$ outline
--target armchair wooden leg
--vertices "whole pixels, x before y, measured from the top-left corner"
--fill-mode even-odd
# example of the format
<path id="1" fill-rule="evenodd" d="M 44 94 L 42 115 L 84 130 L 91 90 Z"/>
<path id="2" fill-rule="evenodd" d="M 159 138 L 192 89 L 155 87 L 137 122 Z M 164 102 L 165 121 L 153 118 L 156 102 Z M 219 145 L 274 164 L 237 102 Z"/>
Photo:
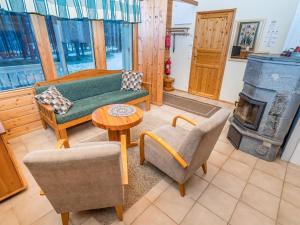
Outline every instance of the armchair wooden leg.
<path id="1" fill-rule="evenodd" d="M 204 174 L 207 174 L 207 162 L 205 162 L 202 166 L 202 167 Z"/>
<path id="2" fill-rule="evenodd" d="M 183 198 L 185 195 L 185 188 L 184 184 L 179 184 L 179 188 L 180 194 Z"/>
<path id="3" fill-rule="evenodd" d="M 143 165 L 145 160 L 144 147 L 144 136 L 141 136 L 140 139 L 140 165 Z"/>
<path id="4" fill-rule="evenodd" d="M 123 221 L 123 206 L 121 205 L 117 206 L 115 206 L 116 213 L 119 220 L 122 221 Z"/>
<path id="5" fill-rule="evenodd" d="M 64 225 L 68 225 L 69 221 L 69 213 L 68 212 L 66 213 L 61 213 L 62 224 Z"/>

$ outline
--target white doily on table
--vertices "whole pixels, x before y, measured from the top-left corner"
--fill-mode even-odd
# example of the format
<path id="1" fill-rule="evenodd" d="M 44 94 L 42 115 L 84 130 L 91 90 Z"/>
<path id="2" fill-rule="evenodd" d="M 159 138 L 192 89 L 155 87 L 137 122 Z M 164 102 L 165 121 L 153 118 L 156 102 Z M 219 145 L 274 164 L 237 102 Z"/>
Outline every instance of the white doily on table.
<path id="1" fill-rule="evenodd" d="M 108 113 L 112 116 L 120 117 L 124 116 L 128 116 L 133 115 L 136 111 L 136 109 L 134 107 L 123 104 L 115 104 L 113 105 L 112 105 L 108 111 Z"/>

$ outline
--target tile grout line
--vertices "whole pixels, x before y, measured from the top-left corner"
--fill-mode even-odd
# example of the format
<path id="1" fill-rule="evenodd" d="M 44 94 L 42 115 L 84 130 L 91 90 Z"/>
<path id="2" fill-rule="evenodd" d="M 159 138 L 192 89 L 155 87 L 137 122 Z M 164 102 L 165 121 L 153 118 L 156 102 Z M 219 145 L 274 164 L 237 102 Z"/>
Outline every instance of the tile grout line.
<path id="1" fill-rule="evenodd" d="M 285 181 L 285 175 L 283 180 L 278 177 L 265 172 L 266 171 L 259 170 L 261 169 L 256 168 L 256 165 L 259 159 L 257 159 L 253 167 L 251 167 L 243 162 L 240 161 L 236 159 L 230 157 L 232 156 L 230 154 L 229 158 L 231 158 L 231 159 L 239 162 L 242 163 L 250 168 L 251 168 L 251 172 L 249 176 L 249 178 L 250 178 L 253 172 L 253 170 L 258 170 L 258 171 L 270 176 L 277 179 L 278 180 L 282 181 L 283 183 L 287 181 Z M 244 180 L 239 177 L 236 175 L 224 169 L 223 168 L 223 167 L 227 160 L 226 160 L 220 169 L 221 170 L 223 170 L 231 175 L 232 175 L 237 178 L 246 182 L 248 183 L 246 184 L 250 184 L 263 191 L 267 193 L 272 195 L 273 196 L 278 198 L 281 199 L 281 198 L 273 193 L 269 192 L 269 191 L 264 189 L 260 187 L 255 184 L 251 183 L 249 183 L 248 179 Z M 229 194 L 233 197 L 235 197 L 229 193 L 225 191 L 225 192 Z M 284 169 L 287 170 L 287 167 Z M 220 153 L 224 155 L 226 154 Z M 215 164 L 212 165 L 216 166 Z M 295 207 L 298 208 L 300 207 Z M 286 172 L 285 173 L 286 175 Z"/>
<path id="2" fill-rule="evenodd" d="M 246 187 L 248 184 L 253 185 L 262 191 L 263 191 L 277 198 L 279 198 L 280 201 L 281 199 L 281 198 L 255 185 L 256 184 L 249 183 L 250 178 L 253 173 L 253 172 L 256 168 L 255 167 L 258 161 L 258 159 L 252 169 L 251 173 L 248 178 L 245 186 L 242 192 L 241 193 L 240 197 L 238 198 L 238 202 L 242 203 L 246 205 L 260 214 L 265 216 L 273 221 L 277 222 L 276 221 L 276 219 L 272 218 L 269 216 L 260 211 L 247 203 L 242 200 L 241 198 L 244 192 Z M 232 215 L 233 215 L 235 210 L 236 210 L 237 204 L 236 206 L 231 216 L 230 220 L 232 219 Z M 277 213 L 276 217 L 278 217 L 278 210 L 277 208 Z"/>
<path id="3" fill-rule="evenodd" d="M 170 187 L 172 186 L 170 185 L 175 184 L 175 182 L 172 182 L 172 183 L 168 185 L 170 186 L 165 189 L 162 193 L 161 191 L 161 193 L 155 200 L 155 201 L 151 202 L 151 204 L 166 216 L 170 219 L 176 224 L 179 224 L 177 222 L 166 213 L 164 211 L 154 204 L 156 200 L 164 193 L 166 192 L 169 187 Z"/>
<path id="4" fill-rule="evenodd" d="M 295 208 L 300 209 L 300 207 L 293 204 L 295 203 L 291 202 L 288 200 L 281 198 L 281 200 L 283 200 L 294 206 Z M 300 187 L 288 182 L 284 181 L 283 188 L 285 184 L 291 185 L 292 186 L 300 190 Z"/>
<path id="5" fill-rule="evenodd" d="M 280 196 L 274 195 L 276 194 L 269 192 L 271 191 L 266 190 L 261 187 L 258 186 L 254 183 L 248 183 L 263 191 L 275 197 L 280 199 Z M 268 175 L 268 174 L 262 171 L 258 170 L 258 171 Z M 284 183 L 284 180 L 282 180 L 278 178 L 276 179 L 278 179 Z M 274 178 L 275 178 L 277 177 L 271 176 Z M 255 167 L 254 170 L 257 170 Z"/>
<path id="6" fill-rule="evenodd" d="M 273 193 L 269 192 L 269 191 L 262 188 L 253 183 L 250 183 L 248 180 L 250 179 L 244 180 L 242 179 L 237 176 L 226 170 L 223 170 L 228 173 L 236 178 L 237 178 L 247 183 L 248 184 L 252 185 L 261 190 L 262 191 L 263 191 L 273 196 L 274 197 L 279 198 L 279 199 L 281 198 Z M 233 197 L 237 198 L 236 197 L 232 195 L 232 194 L 225 191 L 227 193 Z M 254 166 L 251 170 L 251 171 L 253 170 L 257 170 Z M 250 178 L 253 172 L 251 172 L 249 176 L 249 178 Z M 282 181 L 284 184 L 284 181 L 278 178 L 276 178 Z M 263 173 L 265 172 L 258 170 L 259 171 Z"/>
<path id="7" fill-rule="evenodd" d="M 172 221 L 176 224 L 179 225 L 180 223 L 179 224 L 166 213 L 157 206 L 154 204 L 153 203 L 153 207 L 157 208 L 158 210 L 166 216 Z"/>
<path id="8" fill-rule="evenodd" d="M 198 204 L 205 208 L 212 213 L 221 219 L 228 224 L 230 222 L 228 221 L 227 221 L 223 218 L 215 213 L 215 212 L 208 208 L 200 202 L 198 202 L 198 200 L 202 197 L 200 196 L 197 201 L 197 202 Z M 216 188 L 221 191 L 223 191 L 225 193 L 229 195 L 230 194 L 226 192 L 212 183 L 210 185 L 214 186 Z M 237 200 L 236 198 L 231 195 L 230 196 Z"/>
<path id="9" fill-rule="evenodd" d="M 203 191 L 194 203 L 191 208 L 191 209 L 197 204 L 198 204 L 206 209 L 212 213 L 223 221 L 227 223 L 228 225 L 227 221 L 226 221 L 214 212 L 206 207 L 206 206 L 203 205 L 199 202 L 198 201 L 201 197 L 206 191 L 210 185 L 211 183 L 213 186 L 212 182 L 213 180 L 216 176 L 221 170 L 221 168 L 216 166 L 216 165 L 213 164 L 214 166 L 218 168 L 218 171 L 217 172 L 212 178 L 205 189 Z M 230 152 L 230 155 L 227 155 L 227 159 L 225 160 L 223 164 L 225 164 L 227 160 L 228 161 L 230 157 L 233 153 L 233 150 L 231 154 Z M 181 224 L 187 216 L 188 215 L 190 211 L 183 217 L 183 218 L 179 224 Z M 204 180 L 204 179 L 196 174 L 195 175 Z"/>
<path id="10" fill-rule="evenodd" d="M 284 176 L 283 178 L 281 178 L 270 173 L 262 170 L 263 169 L 257 168 L 256 169 L 258 170 L 265 173 L 266 174 L 281 180 L 284 180 L 285 177 L 285 175 Z M 276 163 L 276 164 L 281 166 L 282 167 L 284 166 L 279 163 L 274 161 L 273 161 L 269 163 Z M 285 167 L 285 170 L 287 169 L 287 165 L 283 167 Z M 261 160 L 263 160 L 259 158 L 258 161 Z M 285 173 L 286 175 L 286 171 L 285 172 L 284 175 Z M 268 160 L 267 162 L 269 162 Z"/>
<path id="11" fill-rule="evenodd" d="M 283 199 L 282 199 L 284 187 L 285 187 L 285 181 L 287 173 L 288 167 L 288 162 L 285 169 L 285 173 L 283 183 L 281 192 L 280 196 L 280 200 L 279 205 L 277 210 L 277 214 L 275 222 L 276 222 L 277 225 L 278 223 L 279 213 L 280 211 L 281 203 Z"/>
<path id="12" fill-rule="evenodd" d="M 146 207 L 133 221 L 129 224 L 127 225 L 131 225 L 132 224 L 145 212 L 151 205 L 156 207 L 157 208 L 162 212 L 164 212 L 156 206 L 155 206 L 154 202 L 170 187 L 173 182 L 172 180 L 172 183 L 168 184 L 170 185 L 158 195 L 153 202 L 151 201 L 146 197 L 145 196 L 148 192 L 143 196 L 141 198 L 145 197 L 147 201 L 151 202 L 150 203 L 149 206 Z M 162 181 L 164 179 L 163 177 Z M 153 189 L 155 187 L 154 185 Z M 149 192 L 151 190 L 150 188 Z M 128 211 L 130 209 L 129 207 Z"/>
<path id="13" fill-rule="evenodd" d="M 230 217 L 228 221 L 228 225 L 232 219 L 233 215 L 237 208 L 237 204 L 238 206 L 239 202 L 243 202 L 241 200 L 241 198 L 243 194 L 243 191 L 244 193 L 246 187 L 249 182 L 250 178 L 253 173 L 255 167 L 258 161 L 257 159 L 252 169 L 251 168 L 251 172 L 247 180 L 246 179 L 246 184 L 243 189 L 238 199 L 237 199 L 238 201 L 234 208 Z M 232 152 L 231 156 L 233 154 Z M 237 148 L 236 150 L 238 150 Z"/>

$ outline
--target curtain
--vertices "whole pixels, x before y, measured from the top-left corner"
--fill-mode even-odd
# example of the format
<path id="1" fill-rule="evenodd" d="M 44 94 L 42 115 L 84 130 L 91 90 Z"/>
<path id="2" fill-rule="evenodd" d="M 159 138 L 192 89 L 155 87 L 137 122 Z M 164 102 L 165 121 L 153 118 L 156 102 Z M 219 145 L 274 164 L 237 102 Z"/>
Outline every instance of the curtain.
<path id="1" fill-rule="evenodd" d="M 37 13 L 43 15 L 48 15 L 55 16 L 61 18 L 76 19 L 80 19 L 85 18 L 99 20 L 104 20 L 123 21 L 132 23 L 136 23 L 141 22 L 140 7 L 140 0 L 0 0 L 0 8 L 9 11 L 14 12 L 18 12 Z"/>

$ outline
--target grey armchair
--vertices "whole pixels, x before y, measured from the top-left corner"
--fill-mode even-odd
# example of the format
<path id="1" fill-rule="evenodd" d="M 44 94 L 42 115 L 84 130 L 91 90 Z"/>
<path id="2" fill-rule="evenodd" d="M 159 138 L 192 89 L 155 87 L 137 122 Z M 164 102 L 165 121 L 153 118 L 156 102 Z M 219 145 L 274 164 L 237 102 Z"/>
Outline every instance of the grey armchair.
<path id="1" fill-rule="evenodd" d="M 73 212 L 94 209 L 110 207 L 115 207 L 119 219 L 122 220 L 123 216 L 123 185 L 128 184 L 126 145 L 126 136 L 121 136 L 121 145 L 117 142 L 104 142 L 84 143 L 72 148 L 56 151 L 40 151 L 32 152 L 25 156 L 24 162 L 57 213 L 61 214 L 62 221 L 63 225 L 67 225 L 69 220 L 69 212 Z M 60 150 L 62 146 L 68 147 L 68 143 L 64 140 L 60 140 L 56 148 Z"/>
<path id="2" fill-rule="evenodd" d="M 141 134 L 140 141 L 140 163 L 143 164 L 145 159 L 157 167 L 176 181 L 179 185 L 179 189 L 181 196 L 185 196 L 185 188 L 184 184 L 193 174 L 198 169 L 202 166 L 204 173 L 207 173 L 207 164 L 206 162 L 210 155 L 218 139 L 230 113 L 227 109 L 221 109 L 208 119 L 199 124 L 184 116 L 176 116 L 173 120 L 172 126 L 169 125 L 163 126 L 151 132 L 147 131 Z M 180 127 L 176 126 L 176 121 L 180 118 L 190 123 L 194 126 L 192 130 L 188 131 Z"/>

